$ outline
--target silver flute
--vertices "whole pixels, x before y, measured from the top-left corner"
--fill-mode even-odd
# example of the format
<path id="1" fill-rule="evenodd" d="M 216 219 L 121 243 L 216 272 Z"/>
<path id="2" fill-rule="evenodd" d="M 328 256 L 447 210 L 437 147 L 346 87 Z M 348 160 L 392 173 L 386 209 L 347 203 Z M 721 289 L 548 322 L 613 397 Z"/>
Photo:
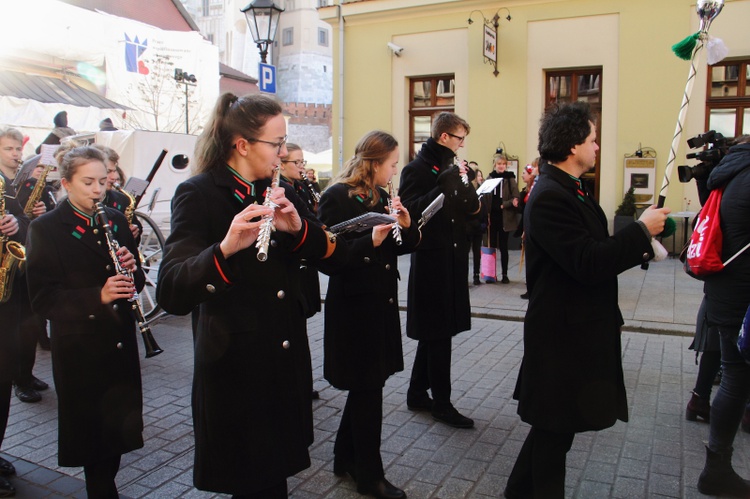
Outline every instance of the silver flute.
<path id="1" fill-rule="evenodd" d="M 262 262 L 266 261 L 268 257 L 268 251 L 272 232 L 275 230 L 274 219 L 275 209 L 279 206 L 271 200 L 271 190 L 278 186 L 282 169 L 278 166 L 274 170 L 274 172 L 271 184 L 267 190 L 265 196 L 264 206 L 273 209 L 272 213 L 263 216 L 256 245 L 258 250 L 257 255 L 258 260 Z"/>
<path id="2" fill-rule="evenodd" d="M 459 173 L 461 179 L 465 186 L 469 186 L 469 181 L 468 174 L 466 173 Z M 461 161 L 457 158 L 459 157 L 455 157 L 454 159 L 454 163 L 459 169 L 461 165 Z"/>
<path id="3" fill-rule="evenodd" d="M 392 181 L 389 180 L 388 185 L 388 190 L 389 194 L 388 205 L 389 213 L 391 216 L 398 217 L 400 210 L 394 209 L 393 204 L 394 190 Z M 402 245 L 402 240 L 401 227 L 397 220 L 393 225 L 392 233 L 395 241 L 397 245 Z"/>

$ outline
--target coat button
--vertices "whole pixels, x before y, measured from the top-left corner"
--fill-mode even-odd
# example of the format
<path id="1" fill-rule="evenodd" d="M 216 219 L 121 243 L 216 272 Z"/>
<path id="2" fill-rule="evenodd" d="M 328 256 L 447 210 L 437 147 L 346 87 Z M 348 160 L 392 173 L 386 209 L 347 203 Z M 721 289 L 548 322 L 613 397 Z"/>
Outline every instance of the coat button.
<path id="1" fill-rule="evenodd" d="M 454 248 L 457 248 L 457 243 L 455 243 L 453 244 Z"/>
<path id="2" fill-rule="evenodd" d="M 649 254 L 647 253 L 643 253 L 642 257 L 644 261 L 647 261 L 649 258 Z"/>
<path id="3" fill-rule="evenodd" d="M 282 342 L 282 348 L 287 349 L 291 348 L 290 347 L 290 342 L 287 340 L 286 340 Z"/>
<path id="4" fill-rule="evenodd" d="M 99 230 L 95 228 L 92 232 L 95 234 L 98 234 L 99 232 Z"/>
<path id="5" fill-rule="evenodd" d="M 215 291 L 215 286 L 211 284 L 207 284 L 206 286 L 206 290 L 210 293 L 214 293 Z"/>
<path id="6" fill-rule="evenodd" d="M 93 315 L 89 315 L 88 317 L 90 320 L 94 320 L 96 319 L 95 315 L 91 314 Z"/>
<path id="7" fill-rule="evenodd" d="M 112 265 L 107 264 L 109 265 L 106 266 L 106 270 L 111 271 L 112 269 Z"/>
<path id="8" fill-rule="evenodd" d="M 97 241 L 97 245 L 98 243 L 101 247 L 102 244 L 102 241 Z"/>
<path id="9" fill-rule="evenodd" d="M 276 240 L 272 239 L 269 243 L 270 246 L 275 248 L 276 246 L 277 248 L 277 244 Z"/>
<path id="10" fill-rule="evenodd" d="M 452 224 L 455 223 L 455 219 L 451 219 L 451 222 Z"/>
<path id="11" fill-rule="evenodd" d="M 285 297 L 285 291 L 283 290 L 279 290 L 277 293 L 277 297 L 280 299 L 284 299 Z"/>
<path id="12" fill-rule="evenodd" d="M 390 264 L 386 264 L 385 267 L 386 270 L 390 270 L 391 268 Z"/>
<path id="13" fill-rule="evenodd" d="M 365 262 L 363 263 L 370 263 L 370 258 L 368 257 L 364 257 L 363 261 Z"/>
<path id="14" fill-rule="evenodd" d="M 393 298 L 389 298 L 388 302 L 389 304 L 393 304 L 394 303 L 394 299 Z"/>
<path id="15" fill-rule="evenodd" d="M 122 342 L 119 342 L 116 344 L 116 348 L 121 350 L 125 347 L 124 346 Z"/>
<path id="16" fill-rule="evenodd" d="M 116 311 L 118 311 L 119 307 L 119 305 L 118 304 L 114 304 L 113 306 L 113 310 Z"/>

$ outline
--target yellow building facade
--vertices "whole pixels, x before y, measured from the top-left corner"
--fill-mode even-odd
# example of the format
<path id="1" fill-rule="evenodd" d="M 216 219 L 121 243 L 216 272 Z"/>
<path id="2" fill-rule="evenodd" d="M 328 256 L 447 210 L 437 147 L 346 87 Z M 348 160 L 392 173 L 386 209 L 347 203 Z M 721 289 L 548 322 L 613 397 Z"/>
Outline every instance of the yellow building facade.
<path id="1" fill-rule="evenodd" d="M 670 46 L 698 30 L 699 22 L 694 0 L 534 0 L 499 2 L 468 0 L 358 0 L 319 8 L 321 18 L 332 25 L 334 68 L 333 141 L 334 175 L 353 152 L 357 140 L 373 128 L 389 131 L 399 140 L 402 166 L 409 161 L 410 151 L 416 150 L 430 119 L 423 115 L 448 107 L 471 123 L 471 133 L 458 157 L 476 161 L 485 174 L 490 172 L 492 155 L 499 146 L 518 159 L 521 166 L 536 157 L 538 122 L 551 97 L 589 100 L 600 112 L 600 163 L 593 178 L 600 203 L 610 219 L 630 183 L 623 160 L 639 150 L 655 155 L 655 169 L 646 186 L 645 177 L 639 177 L 639 188 L 658 196 L 691 63 L 675 57 Z M 722 109 L 707 112 L 707 88 L 721 86 L 717 75 L 709 84 L 705 49 L 699 54 L 695 81 L 675 164 L 689 164 L 685 140 L 705 131 L 709 123 L 728 129 L 734 111 L 739 133 L 750 133 L 750 115 L 743 99 L 750 96 L 750 38 L 746 33 L 750 14 L 750 0 L 727 0 L 721 14 L 714 20 L 709 34 L 722 39 L 729 49 L 730 77 L 729 100 L 718 103 Z M 674 211 L 694 210 L 699 206 L 694 183 L 680 184 L 674 171 L 666 203 Z M 488 41 L 484 26 L 497 14 L 496 46 L 497 72 L 485 56 Z M 431 104 L 425 93 L 433 92 Z"/>

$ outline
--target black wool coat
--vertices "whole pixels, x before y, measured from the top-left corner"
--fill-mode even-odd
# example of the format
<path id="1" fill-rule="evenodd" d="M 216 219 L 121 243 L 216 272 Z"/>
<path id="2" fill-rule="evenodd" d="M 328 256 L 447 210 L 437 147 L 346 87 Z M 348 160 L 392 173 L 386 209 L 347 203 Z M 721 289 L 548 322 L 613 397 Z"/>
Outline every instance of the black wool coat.
<path id="1" fill-rule="evenodd" d="M 138 345 L 134 318 L 130 302 L 125 299 L 102 305 L 100 294 L 105 281 L 115 274 L 103 231 L 98 222 L 74 209 L 66 199 L 54 209 L 31 222 L 27 250 L 27 279 L 33 312 L 50 321 L 51 348 L 54 382 L 58 397 L 59 461 L 60 466 L 82 466 L 143 447 L 142 397 Z M 142 289 L 145 281 L 135 243 L 123 215 L 115 210 L 106 208 L 117 241 L 135 256 L 138 268 L 134 275 L 136 289 Z"/>
<path id="2" fill-rule="evenodd" d="M 530 298 L 524 325 L 524 354 L 514 396 L 519 402 L 518 413 L 523 421 L 542 429 L 559 432 L 579 432 L 610 427 L 619 419 L 627 422 L 628 416 L 621 357 L 620 330 L 623 320 L 618 304 L 617 274 L 653 257 L 650 239 L 640 225 L 634 222 L 613 236 L 609 236 L 606 216 L 590 195 L 580 199 L 576 194 L 577 183 L 567 174 L 553 165 L 545 165 L 525 209 L 524 226 L 526 237 L 527 281 Z"/>
<path id="3" fill-rule="evenodd" d="M 21 299 L 18 295 L 26 289 L 21 282 L 25 278 L 22 268 L 18 268 L 13 279 L 6 279 L 5 285 L 8 289 L 3 290 L 8 293 L 8 300 L 0 305 L 0 382 L 10 383 L 16 374 L 15 370 L 17 365 L 16 344 L 17 329 L 20 321 L 19 308 Z M 26 242 L 29 220 L 23 212 L 23 207 L 15 197 L 15 192 L 11 184 L 11 180 L 0 172 L 5 186 L 5 215 L 14 215 L 18 221 L 19 229 L 15 235 L 7 237 L 9 241 L 13 241 L 23 246 Z M 2 248 L 4 255 L 6 248 Z"/>
<path id="4" fill-rule="evenodd" d="M 398 300 L 398 281 L 400 277 L 397 265 L 397 256 L 413 251 L 419 240 L 419 232 L 413 219 L 411 227 L 402 230 L 402 245 L 397 245 L 390 234 L 378 248 L 373 247 L 372 230 L 348 233 L 341 236 L 349 242 L 350 256 L 347 265 L 331 271 L 325 303 L 324 377 L 335 387 L 343 390 L 381 388 L 388 377 L 404 368 Z M 380 200 L 369 208 L 361 198 L 349 196 L 350 186 L 339 183 L 327 188 L 321 199 L 319 217 L 324 224 L 331 226 L 368 212 L 387 213 L 387 193 L 380 188 Z"/>
<path id="5" fill-rule="evenodd" d="M 172 202 L 172 231 L 166 242 L 164 257 L 160 267 L 157 289 L 157 301 L 169 313 L 184 315 L 192 312 L 195 353 L 192 404 L 196 445 L 194 479 L 197 489 L 234 494 L 248 494 L 274 485 L 310 466 L 308 447 L 313 442 L 311 361 L 306 330 L 305 304 L 300 283 L 300 259 L 316 262 L 334 250 L 331 260 L 346 256 L 346 245 L 333 243 L 288 184 L 281 184 L 303 218 L 303 228 L 297 236 L 278 231 L 274 232 L 266 261 L 259 262 L 255 244 L 225 259 L 219 248 L 234 216 L 246 206 L 255 202 L 262 204 L 270 179 L 249 183 L 237 176 L 224 164 L 179 184 Z"/>
<path id="6" fill-rule="evenodd" d="M 477 202 L 471 208 L 453 191 L 445 193 L 446 197 L 443 207 L 422 229 L 422 241 L 411 257 L 408 293 L 407 318 L 407 337 L 418 340 L 435 340 L 448 338 L 471 328 L 470 306 L 468 286 L 468 240 L 466 236 L 467 224 L 478 206 Z M 408 210 L 413 220 L 418 221 L 423 211 L 442 191 L 437 179 L 439 174 L 452 167 L 455 156 L 454 152 L 430 138 L 422 147 L 416 158 L 402 169 L 399 193 L 403 204 Z"/>

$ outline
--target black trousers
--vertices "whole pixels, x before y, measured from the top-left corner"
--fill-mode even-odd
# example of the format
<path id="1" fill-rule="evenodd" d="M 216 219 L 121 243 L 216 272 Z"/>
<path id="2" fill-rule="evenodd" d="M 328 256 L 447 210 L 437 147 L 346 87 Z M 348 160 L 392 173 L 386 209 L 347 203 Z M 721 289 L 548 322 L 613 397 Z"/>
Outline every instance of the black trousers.
<path id="1" fill-rule="evenodd" d="M 524 443 L 508 480 L 505 496 L 511 498 L 555 499 L 564 497 L 565 493 L 566 453 L 570 450 L 575 433 L 556 433 L 532 427 Z"/>
<path id="2" fill-rule="evenodd" d="M 12 383 L 17 367 L 17 351 L 18 323 L 20 318 L 15 289 L 9 300 L 5 303 L 0 304 L 0 447 L 1 449 L 8 420 L 11 401 Z"/>
<path id="3" fill-rule="evenodd" d="M 509 252 L 508 248 L 509 236 L 510 233 L 505 231 L 503 228 L 503 224 L 502 213 L 491 216 L 489 232 L 489 246 L 498 249 L 500 254 L 502 275 L 507 277 L 509 261 Z"/>
<path id="4" fill-rule="evenodd" d="M 114 456 L 89 465 L 85 465 L 84 468 L 87 495 L 89 499 L 117 499 L 119 497 L 115 482 L 115 478 L 119 470 L 121 456 Z"/>
<path id="5" fill-rule="evenodd" d="M 341 419 L 334 447 L 335 459 L 337 463 L 347 463 L 353 466 L 358 485 L 365 487 L 376 482 L 384 477 L 383 465 L 380 451 L 382 428 L 382 407 L 383 401 L 382 388 L 374 389 L 350 390 L 347 399 Z"/>
<path id="6" fill-rule="evenodd" d="M 284 499 L 288 498 L 288 487 L 287 482 L 285 479 L 283 482 L 259 491 L 248 494 L 232 495 L 232 499 Z"/>
<path id="7" fill-rule="evenodd" d="M 41 333 L 40 330 L 44 330 L 46 335 L 46 321 L 36 314 L 32 312 L 28 297 L 22 297 L 19 301 L 21 317 L 17 338 L 18 360 L 17 370 L 13 380 L 17 386 L 27 388 L 31 385 L 33 378 L 32 371 L 35 364 L 36 352 L 36 346 Z"/>
<path id="8" fill-rule="evenodd" d="M 436 340 L 419 340 L 411 376 L 407 397 L 411 399 L 416 399 L 425 395 L 427 390 L 431 391 L 434 402 L 433 410 L 440 411 L 450 407 L 451 387 L 450 371 L 451 365 L 452 337 Z"/>
<path id="9" fill-rule="evenodd" d="M 468 236 L 470 244 L 470 249 L 473 259 L 473 273 L 476 277 L 480 274 L 481 250 L 483 234 L 479 234 L 477 235 L 472 235 Z"/>

